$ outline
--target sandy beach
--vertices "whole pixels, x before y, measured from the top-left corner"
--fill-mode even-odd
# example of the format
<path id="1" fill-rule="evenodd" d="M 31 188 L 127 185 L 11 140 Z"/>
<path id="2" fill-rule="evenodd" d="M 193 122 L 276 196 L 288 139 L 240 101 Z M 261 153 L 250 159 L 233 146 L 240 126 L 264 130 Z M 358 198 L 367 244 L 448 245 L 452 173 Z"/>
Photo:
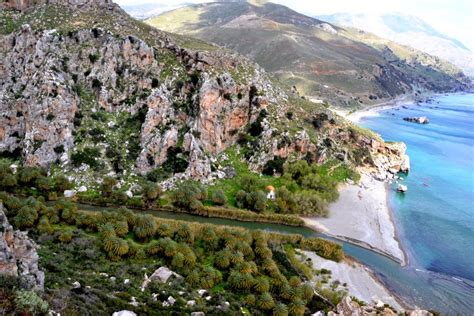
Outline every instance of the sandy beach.
<path id="1" fill-rule="evenodd" d="M 372 272 L 366 267 L 352 260 L 347 259 L 339 263 L 321 258 L 313 252 L 303 251 L 306 256 L 311 259 L 314 268 L 319 270 L 323 268 L 331 271 L 331 280 L 338 280 L 341 284 L 346 283 L 348 289 L 349 295 L 354 296 L 368 303 L 376 303 L 379 301 L 390 305 L 399 311 L 403 311 L 404 309 L 399 301 L 378 280 L 374 277 Z"/>
<path id="2" fill-rule="evenodd" d="M 354 123 L 359 122 L 361 118 L 365 117 L 378 116 L 380 111 L 386 110 L 398 107 L 404 105 L 412 105 L 416 102 L 415 100 L 415 96 L 411 94 L 406 94 L 408 95 L 403 95 L 390 100 L 375 104 L 367 107 L 359 111 L 351 112 L 344 110 L 334 110 L 334 112 L 343 117 L 349 120 Z M 420 95 L 418 99 L 422 98 Z"/>
<path id="3" fill-rule="evenodd" d="M 359 185 L 351 185 L 347 184 L 340 188 L 340 198 L 334 203 L 330 204 L 330 214 L 328 218 L 310 217 L 303 218 L 307 226 L 339 239 L 354 243 L 385 255 L 404 265 L 406 264 L 406 257 L 398 241 L 395 226 L 392 219 L 391 211 L 387 202 L 387 189 L 385 183 L 377 181 L 363 174 Z"/>

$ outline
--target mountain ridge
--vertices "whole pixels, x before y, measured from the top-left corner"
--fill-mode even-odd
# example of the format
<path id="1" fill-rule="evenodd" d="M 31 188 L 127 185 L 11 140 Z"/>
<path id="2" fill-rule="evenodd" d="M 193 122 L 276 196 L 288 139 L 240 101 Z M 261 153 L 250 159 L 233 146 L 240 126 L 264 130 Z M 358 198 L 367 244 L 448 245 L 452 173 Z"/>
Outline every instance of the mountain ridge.
<path id="1" fill-rule="evenodd" d="M 392 40 L 404 45 L 408 45 L 425 52 L 444 59 L 451 62 L 464 70 L 467 74 L 472 76 L 474 73 L 474 54 L 463 43 L 456 39 L 446 35 L 440 32 L 421 19 L 413 16 L 399 13 L 375 14 L 358 14 L 338 13 L 330 15 L 318 16 L 317 17 L 342 26 L 358 28 Z"/>
<path id="2" fill-rule="evenodd" d="M 322 99 L 339 106 L 354 107 L 373 104 L 406 93 L 414 93 L 419 90 L 436 91 L 455 91 L 464 89 L 467 85 L 461 71 L 439 60 L 417 51 L 402 50 L 409 56 L 398 55 L 391 49 L 386 50 L 382 47 L 361 40 L 356 31 L 349 30 L 298 13 L 283 6 L 268 2 L 257 6 L 244 1 L 189 5 L 146 20 L 150 24 L 164 30 L 196 37 L 235 50 L 253 59 L 268 71 L 276 74 L 279 79 L 290 85 L 294 85 L 305 95 L 318 99 Z"/>

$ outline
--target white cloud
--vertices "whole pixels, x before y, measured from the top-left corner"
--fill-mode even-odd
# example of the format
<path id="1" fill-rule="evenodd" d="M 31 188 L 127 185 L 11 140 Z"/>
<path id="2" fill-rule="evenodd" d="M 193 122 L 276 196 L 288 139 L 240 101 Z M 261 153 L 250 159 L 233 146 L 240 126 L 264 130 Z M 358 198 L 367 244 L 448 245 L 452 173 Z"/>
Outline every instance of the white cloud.
<path id="1" fill-rule="evenodd" d="M 474 36 L 472 36 L 472 30 L 474 30 L 474 1 L 470 0 L 380 0 L 287 0 L 275 0 L 271 2 L 283 4 L 299 12 L 309 15 L 315 15 L 339 13 L 373 13 L 396 12 L 418 16 L 430 24 L 439 31 L 456 38 L 460 40 L 474 51 Z M 116 2 L 122 5 L 127 5 L 147 3 L 151 3 L 162 4 L 168 6 L 173 6 L 184 3 L 202 3 L 211 1 L 193 0 L 116 0 Z"/>

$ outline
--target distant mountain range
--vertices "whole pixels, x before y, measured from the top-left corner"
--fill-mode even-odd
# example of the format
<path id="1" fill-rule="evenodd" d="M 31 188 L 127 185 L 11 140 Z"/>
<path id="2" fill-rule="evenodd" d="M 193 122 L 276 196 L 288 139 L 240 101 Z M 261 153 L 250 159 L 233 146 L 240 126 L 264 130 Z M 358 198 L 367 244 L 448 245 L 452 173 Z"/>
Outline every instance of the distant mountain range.
<path id="1" fill-rule="evenodd" d="M 166 31 L 190 36 L 229 48 L 250 57 L 283 82 L 291 86 L 295 86 L 300 93 L 318 100 L 323 100 L 339 106 L 348 107 L 355 107 L 373 104 L 402 94 L 420 91 L 453 91 L 462 90 L 465 86 L 465 78 L 460 69 L 447 62 L 422 52 L 356 29 L 339 27 L 321 20 L 309 17 L 294 11 L 284 6 L 264 1 L 225 1 L 186 6 L 145 20 L 146 23 Z"/>
<path id="2" fill-rule="evenodd" d="M 470 50 L 461 42 L 440 32 L 418 17 L 398 13 L 384 14 L 357 14 L 339 13 L 339 14 L 315 16 L 317 18 L 335 24 L 346 27 L 352 27 L 360 29 L 394 41 L 418 49 L 446 60 L 461 68 L 466 74 L 474 76 L 474 53 Z"/>

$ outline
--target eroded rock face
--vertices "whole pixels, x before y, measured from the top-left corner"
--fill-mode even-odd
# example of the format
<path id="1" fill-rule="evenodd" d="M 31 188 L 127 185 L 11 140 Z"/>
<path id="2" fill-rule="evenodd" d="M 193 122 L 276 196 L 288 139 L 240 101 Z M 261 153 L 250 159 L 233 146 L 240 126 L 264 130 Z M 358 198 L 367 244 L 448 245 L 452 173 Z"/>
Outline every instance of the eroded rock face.
<path id="1" fill-rule="evenodd" d="M 38 6 L 48 4 L 54 4 L 59 3 L 71 6 L 72 7 L 81 8 L 87 6 L 113 6 L 113 0 L 6 0 L 2 2 L 4 3 L 0 3 L 0 7 L 8 8 L 17 10 L 22 11 Z"/>
<path id="2" fill-rule="evenodd" d="M 159 41 L 161 48 L 152 47 L 136 37 L 130 36 L 119 38 L 102 29 L 81 30 L 64 35 L 52 31 L 36 32 L 25 24 L 20 32 L 0 37 L 0 152 L 21 152 L 26 164 L 46 167 L 58 161 L 67 165 L 67 157 L 79 144 L 78 132 L 81 117 L 89 113 L 104 111 L 118 116 L 122 114 L 132 116 L 144 110 L 144 118 L 140 132 L 140 151 L 134 163 L 136 173 L 144 174 L 159 167 L 169 159 L 168 149 L 179 147 L 189 158 L 189 165 L 184 175 L 198 179 L 206 179 L 212 173 L 208 157 L 222 152 L 235 142 L 240 131 L 257 117 L 260 110 L 265 109 L 269 102 L 267 97 L 261 93 L 257 96 L 256 91 L 262 92 L 265 81 L 259 69 L 247 80 L 252 84 L 237 84 L 228 73 L 210 74 L 206 67 L 225 67 L 238 62 L 216 55 L 192 52 L 178 47 L 165 37 Z M 110 145 L 99 140 L 89 145 L 101 148 L 103 154 Z M 163 75 L 171 62 L 177 63 L 170 73 Z M 107 129 L 118 129 L 114 122 L 108 122 Z M 73 1 L 78 5 L 89 1 Z"/>
<path id="3" fill-rule="evenodd" d="M 30 239 L 28 237 L 26 232 L 21 232 L 13 229 L 6 216 L 3 208 L 3 204 L 0 203 L 0 274 L 9 275 L 19 277 L 26 286 L 36 290 L 43 290 L 44 286 L 44 272 L 39 270 L 38 263 L 39 258 L 36 249 L 36 244 Z"/>
<path id="4" fill-rule="evenodd" d="M 337 305 L 336 312 L 329 312 L 327 316 L 370 316 L 375 315 L 390 316 L 394 316 L 398 314 L 388 307 L 384 307 L 384 305 L 381 301 L 377 304 L 372 304 L 361 306 L 356 302 L 347 296 L 343 298 L 341 302 Z M 427 311 L 423 310 L 412 310 L 406 312 L 407 315 L 414 316 L 432 316 L 433 314 Z"/>

